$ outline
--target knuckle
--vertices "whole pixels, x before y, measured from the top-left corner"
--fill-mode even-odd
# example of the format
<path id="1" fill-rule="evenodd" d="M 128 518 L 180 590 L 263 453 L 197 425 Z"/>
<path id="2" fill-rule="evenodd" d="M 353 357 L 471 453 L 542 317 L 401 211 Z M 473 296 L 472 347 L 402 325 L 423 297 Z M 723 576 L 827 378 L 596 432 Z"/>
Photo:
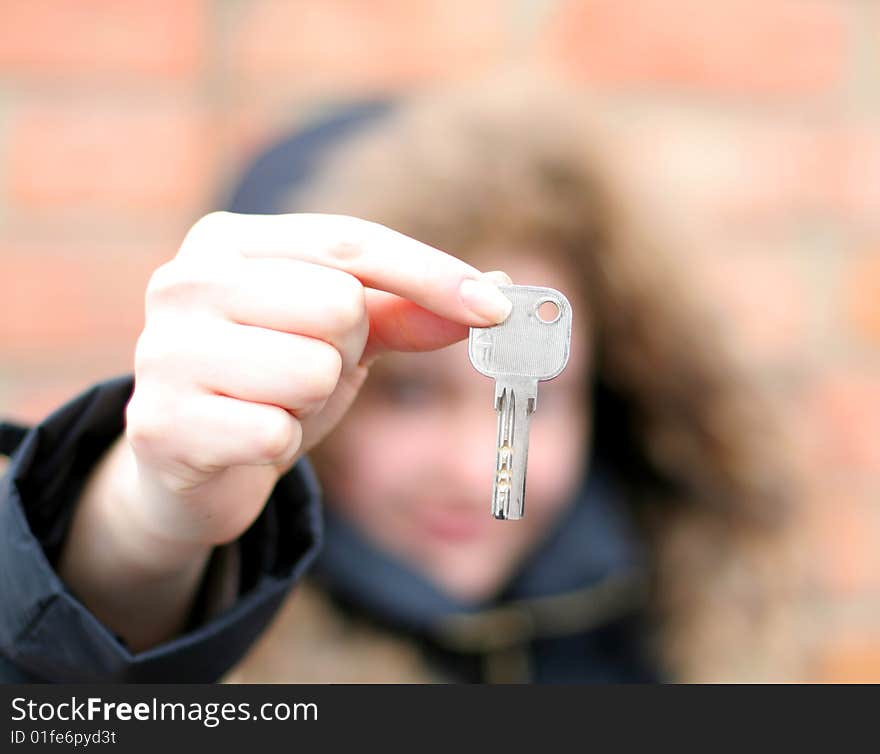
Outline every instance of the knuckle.
<path id="1" fill-rule="evenodd" d="M 340 239 L 333 244 L 329 250 L 330 256 L 337 261 L 346 262 L 350 262 L 358 258 L 362 252 L 362 247 L 359 243 L 350 239 Z"/>
<path id="2" fill-rule="evenodd" d="M 224 250 L 228 251 L 236 247 L 236 236 L 239 226 L 238 216 L 234 213 L 223 211 L 213 211 L 203 216 L 192 225 L 186 235 L 180 247 L 177 258 L 215 258 L 218 251 Z"/>
<path id="3" fill-rule="evenodd" d="M 228 286 L 224 281 L 222 266 L 217 267 L 201 264 L 183 263 L 178 260 L 173 260 L 162 265 L 154 271 L 148 283 L 145 299 L 147 316 L 165 308 L 174 307 L 182 308 L 200 303 L 205 303 L 221 299 L 227 292 Z"/>
<path id="4" fill-rule="evenodd" d="M 145 374 L 152 372 L 158 364 L 163 361 L 156 349 L 153 348 L 152 339 L 148 330 L 146 328 L 138 338 L 135 346 L 134 355 L 134 372 L 137 378 Z"/>
<path id="5" fill-rule="evenodd" d="M 204 215 L 197 220 L 191 227 L 187 235 L 186 241 L 199 240 L 203 238 L 215 238 L 222 234 L 228 227 L 231 223 L 232 213 L 221 210 L 215 210 Z"/>
<path id="6" fill-rule="evenodd" d="M 362 284 L 353 276 L 346 274 L 341 274 L 337 284 L 337 293 L 331 300 L 326 313 L 326 322 L 333 332 L 346 332 L 357 327 L 365 314 L 364 290 Z"/>
<path id="7" fill-rule="evenodd" d="M 173 288 L 176 283 L 178 275 L 172 260 L 164 263 L 154 270 L 149 279 L 146 290 L 146 299 L 148 306 L 153 301 L 162 297 L 166 291 Z"/>
<path id="8" fill-rule="evenodd" d="M 179 362 L 180 350 L 176 342 L 180 335 L 180 330 L 163 334 L 156 333 L 156 328 L 147 326 L 142 332 L 137 340 L 134 353 L 134 373 L 139 378 L 145 375 L 154 375 L 163 371 L 179 369 L 179 365 L 174 365 Z"/>
<path id="9" fill-rule="evenodd" d="M 159 267 L 152 275 L 148 283 L 145 300 L 148 315 L 156 310 L 171 305 L 180 304 L 193 298 L 199 286 L 197 278 L 192 274 L 192 270 L 173 260 Z"/>
<path id="10" fill-rule="evenodd" d="M 341 373 L 342 363 L 341 355 L 334 347 L 316 340 L 308 354 L 309 369 L 304 373 L 301 368 L 295 368 L 296 375 L 292 375 L 289 384 L 296 386 L 296 398 L 290 402 L 296 406 L 297 414 L 314 413 L 328 398 L 335 390 Z"/>
<path id="11" fill-rule="evenodd" d="M 335 391 L 342 369 L 342 358 L 340 353 L 330 345 L 321 344 L 316 350 L 314 362 L 318 367 L 314 374 L 314 389 L 313 400 L 324 400 Z"/>
<path id="12" fill-rule="evenodd" d="M 339 232 L 339 236 L 327 251 L 333 259 L 343 262 L 350 262 L 356 260 L 363 254 L 367 239 L 372 223 L 351 216 L 341 215 L 336 217 Z"/>
<path id="13" fill-rule="evenodd" d="M 146 400 L 136 392 L 125 409 L 126 436 L 134 451 L 152 456 L 158 455 L 171 435 L 175 423 L 170 405 L 160 405 L 156 400 Z"/>
<path id="14" fill-rule="evenodd" d="M 274 418 L 261 422 L 255 441 L 254 451 L 257 457 L 264 461 L 271 462 L 284 457 L 289 454 L 291 446 L 295 439 L 291 417 L 273 414 Z"/>

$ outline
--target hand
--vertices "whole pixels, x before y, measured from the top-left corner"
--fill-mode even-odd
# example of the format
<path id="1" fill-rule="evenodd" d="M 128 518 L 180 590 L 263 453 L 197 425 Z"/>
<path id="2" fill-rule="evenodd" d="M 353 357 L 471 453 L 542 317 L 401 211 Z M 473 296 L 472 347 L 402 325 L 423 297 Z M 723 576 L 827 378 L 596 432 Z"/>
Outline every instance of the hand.
<path id="1" fill-rule="evenodd" d="M 357 395 L 371 361 L 384 350 L 431 350 L 465 338 L 468 326 L 492 325 L 506 318 L 511 306 L 492 281 L 510 282 L 504 273 L 491 273 L 489 279 L 459 259 L 377 224 L 345 216 L 306 214 L 255 216 L 214 213 L 200 220 L 189 232 L 176 258 L 160 267 L 151 278 L 146 294 L 146 323 L 135 350 L 135 390 L 127 409 L 126 435 L 132 454 L 128 492 L 117 507 L 130 537 L 169 563 L 237 538 L 259 514 L 278 479 L 338 422 Z"/>

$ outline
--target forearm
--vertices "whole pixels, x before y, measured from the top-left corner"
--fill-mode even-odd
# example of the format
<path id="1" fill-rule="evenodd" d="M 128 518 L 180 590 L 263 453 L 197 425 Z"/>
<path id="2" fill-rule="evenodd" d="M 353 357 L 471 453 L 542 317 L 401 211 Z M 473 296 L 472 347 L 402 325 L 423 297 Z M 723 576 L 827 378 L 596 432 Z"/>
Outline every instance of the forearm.
<path id="1" fill-rule="evenodd" d="M 212 548 L 187 546 L 146 533 L 134 518 L 140 493 L 138 471 L 134 456 L 124 435 L 120 435 L 103 456 L 90 475 L 82 491 L 58 564 L 58 572 L 73 593 L 109 628 L 124 639 L 132 651 L 143 650 L 174 637 L 185 630 Z"/>

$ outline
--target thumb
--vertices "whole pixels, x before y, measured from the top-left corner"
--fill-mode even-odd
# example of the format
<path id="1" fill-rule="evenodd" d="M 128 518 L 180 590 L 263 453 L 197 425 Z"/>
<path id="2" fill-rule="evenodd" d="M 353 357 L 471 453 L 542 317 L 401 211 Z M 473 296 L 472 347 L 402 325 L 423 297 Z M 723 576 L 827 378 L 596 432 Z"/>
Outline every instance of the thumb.
<path id="1" fill-rule="evenodd" d="M 384 351 L 430 351 L 450 345 L 468 336 L 469 330 L 467 326 L 442 317 L 402 297 L 384 291 L 366 289 L 366 304 L 370 325 L 369 336 L 361 363 L 368 364 Z M 483 273 L 482 279 L 495 285 L 508 285 L 512 282 L 509 276 L 501 270 Z"/>

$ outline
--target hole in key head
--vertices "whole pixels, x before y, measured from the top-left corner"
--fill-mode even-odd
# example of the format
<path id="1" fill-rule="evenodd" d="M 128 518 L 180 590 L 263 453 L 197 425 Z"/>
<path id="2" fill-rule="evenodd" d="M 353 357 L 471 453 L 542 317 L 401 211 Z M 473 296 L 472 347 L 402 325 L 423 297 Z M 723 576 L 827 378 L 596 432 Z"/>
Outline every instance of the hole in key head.
<path id="1" fill-rule="evenodd" d="M 550 299 L 545 299 L 537 304 L 536 309 L 537 315 L 540 321 L 547 324 L 551 324 L 557 321 L 561 314 L 561 310 L 558 304 L 554 301 Z"/>

